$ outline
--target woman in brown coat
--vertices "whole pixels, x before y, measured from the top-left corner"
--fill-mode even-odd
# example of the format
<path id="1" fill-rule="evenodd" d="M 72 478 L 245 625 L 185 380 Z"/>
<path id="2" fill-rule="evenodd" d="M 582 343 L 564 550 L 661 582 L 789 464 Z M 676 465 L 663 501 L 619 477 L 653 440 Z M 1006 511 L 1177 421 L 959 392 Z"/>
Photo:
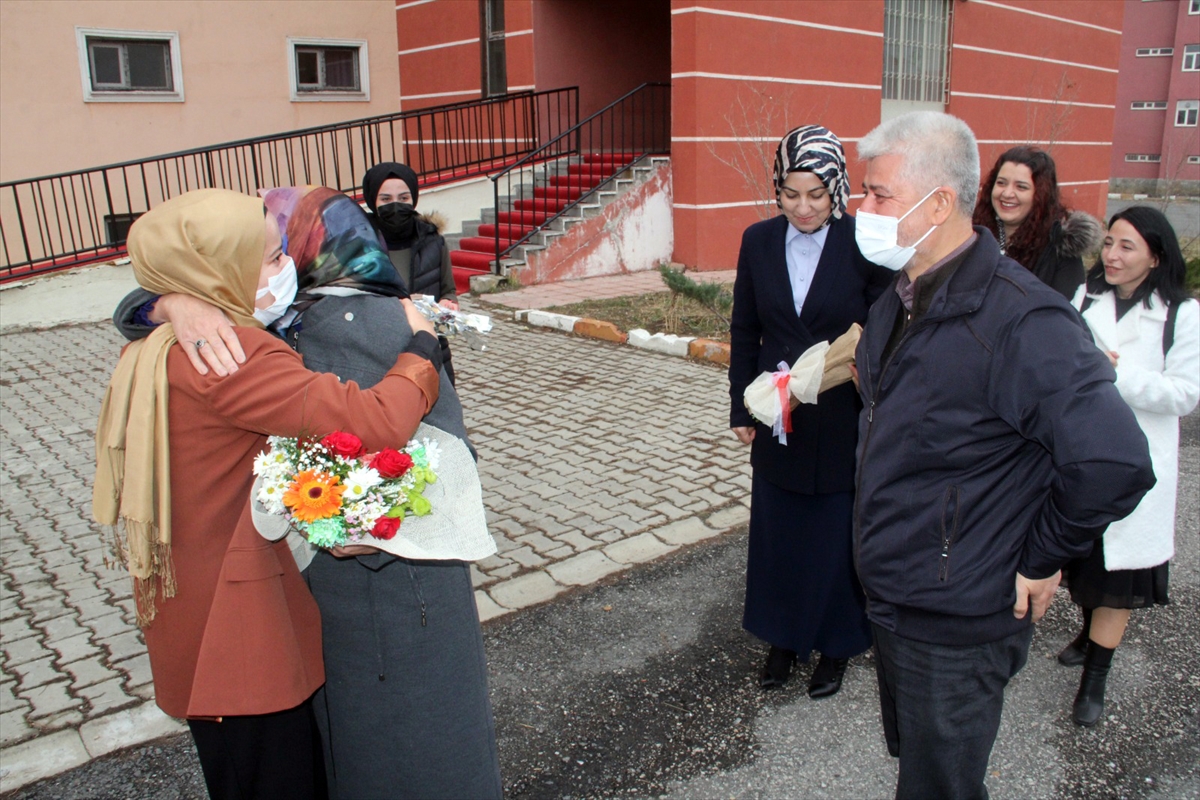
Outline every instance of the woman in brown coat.
<path id="1" fill-rule="evenodd" d="M 169 323 L 125 348 L 108 389 L 97 430 L 97 475 L 93 502 L 97 522 L 120 529 L 119 547 L 134 580 L 139 624 L 143 627 L 159 706 L 168 714 L 188 719 L 212 797 L 318 797 L 325 791 L 309 699 L 323 681 L 319 614 L 284 542 L 269 543 L 256 533 L 249 514 L 253 458 L 266 448 L 266 436 L 321 436 L 338 429 L 356 433 L 369 449 L 404 445 L 438 396 L 438 344 L 428 323 L 407 303 L 409 322 L 418 334 L 384 379 L 367 391 L 304 368 L 300 356 L 261 327 L 274 310 L 291 302 L 281 277 L 294 268 L 281 252 L 279 228 L 257 199 L 222 190 L 200 190 L 172 199 L 143 216 L 130 232 L 129 251 L 140 285 L 159 294 L 184 292 L 218 306 L 232 318 L 248 358 L 236 372 L 222 379 L 195 373 L 183 348 L 203 349 L 206 341 L 178 342 Z"/>

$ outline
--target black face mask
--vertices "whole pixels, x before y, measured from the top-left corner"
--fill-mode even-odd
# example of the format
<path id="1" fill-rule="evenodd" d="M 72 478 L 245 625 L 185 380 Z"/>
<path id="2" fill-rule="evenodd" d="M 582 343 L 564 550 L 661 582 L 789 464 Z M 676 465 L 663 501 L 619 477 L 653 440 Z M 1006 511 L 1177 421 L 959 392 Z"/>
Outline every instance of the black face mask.
<path id="1" fill-rule="evenodd" d="M 375 213 L 386 238 L 393 241 L 407 241 L 413 239 L 416 233 L 416 224 L 418 216 L 412 204 L 395 202 L 379 206 Z"/>

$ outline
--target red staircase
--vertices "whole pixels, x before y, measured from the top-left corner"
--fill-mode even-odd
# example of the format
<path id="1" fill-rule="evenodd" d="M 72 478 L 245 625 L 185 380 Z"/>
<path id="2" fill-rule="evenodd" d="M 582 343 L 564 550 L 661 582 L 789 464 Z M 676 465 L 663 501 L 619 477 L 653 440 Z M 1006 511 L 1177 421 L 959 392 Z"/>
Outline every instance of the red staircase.
<path id="1" fill-rule="evenodd" d="M 585 155 L 581 163 L 573 163 L 568 166 L 567 174 L 550 175 L 548 182 L 533 187 L 532 197 L 510 200 L 510 210 L 497 210 L 495 223 L 480 224 L 477 235 L 461 239 L 450 255 L 457 290 L 460 295 L 469 292 L 470 276 L 493 273 L 491 265 L 496 259 L 497 232 L 501 253 L 515 242 L 543 227 L 547 220 L 557 215 L 569 204 L 575 202 L 595 189 L 601 182 L 610 178 L 615 170 L 630 162 L 632 154 L 602 153 Z"/>

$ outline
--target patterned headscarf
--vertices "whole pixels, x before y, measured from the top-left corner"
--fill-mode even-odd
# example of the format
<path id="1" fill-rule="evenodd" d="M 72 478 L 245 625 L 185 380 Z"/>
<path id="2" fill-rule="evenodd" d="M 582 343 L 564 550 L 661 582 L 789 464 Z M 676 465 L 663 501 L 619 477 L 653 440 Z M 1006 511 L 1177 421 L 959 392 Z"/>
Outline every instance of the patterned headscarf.
<path id="1" fill-rule="evenodd" d="M 338 286 L 392 297 L 408 297 L 408 293 L 364 210 L 347 196 L 327 187 L 300 186 L 275 188 L 261 192 L 269 213 L 274 214 L 287 238 L 287 253 L 295 261 L 300 295 L 293 307 L 299 310 L 306 306 L 304 293 L 317 287 Z"/>
<path id="2" fill-rule="evenodd" d="M 814 173 L 822 182 L 829 192 L 832 202 L 832 218 L 840 219 L 846 208 L 849 197 L 849 186 L 843 147 L 837 136 L 822 126 L 809 125 L 797 128 L 785 135 L 778 146 L 774 163 L 774 179 L 777 202 L 788 174 L 795 171 L 806 171 Z"/>

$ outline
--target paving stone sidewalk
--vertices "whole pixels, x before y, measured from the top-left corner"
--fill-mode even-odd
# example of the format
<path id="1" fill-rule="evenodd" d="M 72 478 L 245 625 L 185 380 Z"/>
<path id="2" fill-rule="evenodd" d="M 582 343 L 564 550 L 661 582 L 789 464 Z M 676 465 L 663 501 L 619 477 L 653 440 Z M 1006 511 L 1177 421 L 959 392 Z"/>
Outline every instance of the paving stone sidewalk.
<path id="1" fill-rule="evenodd" d="M 459 342 L 453 351 L 467 422 L 478 451 L 487 515 L 500 552 L 472 567 L 481 616 L 486 619 L 529 606 L 746 522 L 750 476 L 747 453 L 735 445 L 727 430 L 727 387 L 723 369 L 607 343 L 526 328 L 498 313 L 486 352 L 472 352 Z M 106 322 L 0 335 L 0 792 L 79 764 L 108 751 L 181 729 L 154 709 L 148 658 L 133 619 L 130 583 L 124 572 L 106 567 L 101 539 L 90 522 L 95 416 L 122 341 Z"/>

